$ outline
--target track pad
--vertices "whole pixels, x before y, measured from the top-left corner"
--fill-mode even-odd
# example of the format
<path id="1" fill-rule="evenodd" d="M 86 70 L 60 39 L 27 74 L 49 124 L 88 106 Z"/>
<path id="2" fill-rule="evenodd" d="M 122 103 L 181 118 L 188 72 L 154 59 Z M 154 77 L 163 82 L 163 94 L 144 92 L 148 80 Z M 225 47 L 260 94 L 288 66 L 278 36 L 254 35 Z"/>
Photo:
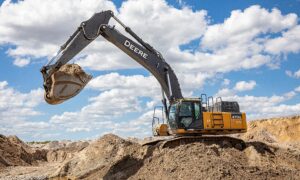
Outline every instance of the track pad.
<path id="1" fill-rule="evenodd" d="M 83 71 L 79 65 L 75 64 L 67 64 L 65 65 L 64 65 L 57 71 L 51 75 L 51 85 L 49 90 L 45 92 L 45 99 L 47 103 L 52 104 L 59 104 L 77 95 L 85 86 L 92 78 L 92 76 L 87 74 Z"/>

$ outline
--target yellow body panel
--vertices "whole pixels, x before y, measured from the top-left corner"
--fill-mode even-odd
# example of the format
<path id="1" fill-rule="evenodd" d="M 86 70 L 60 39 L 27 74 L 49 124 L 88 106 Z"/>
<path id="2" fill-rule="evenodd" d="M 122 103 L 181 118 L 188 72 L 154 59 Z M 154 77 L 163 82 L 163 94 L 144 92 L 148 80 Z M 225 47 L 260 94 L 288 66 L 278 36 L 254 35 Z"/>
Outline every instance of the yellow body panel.
<path id="1" fill-rule="evenodd" d="M 204 129 L 208 130 L 211 129 L 232 129 L 247 130 L 246 115 L 245 113 L 241 113 L 241 116 L 235 115 L 231 113 L 227 112 L 203 112 L 203 121 Z"/>
<path id="2" fill-rule="evenodd" d="M 158 136 L 168 136 L 169 135 L 168 132 L 168 125 L 166 124 L 159 124 L 155 127 L 155 131 Z"/>
<path id="3" fill-rule="evenodd" d="M 222 112 L 203 112 L 203 129 L 183 129 L 169 130 L 170 134 L 176 134 L 180 135 L 189 134 L 212 134 L 216 135 L 225 134 L 244 133 L 247 131 L 246 114 L 241 112 L 241 116 L 237 115 L 233 115 L 236 113 Z"/>

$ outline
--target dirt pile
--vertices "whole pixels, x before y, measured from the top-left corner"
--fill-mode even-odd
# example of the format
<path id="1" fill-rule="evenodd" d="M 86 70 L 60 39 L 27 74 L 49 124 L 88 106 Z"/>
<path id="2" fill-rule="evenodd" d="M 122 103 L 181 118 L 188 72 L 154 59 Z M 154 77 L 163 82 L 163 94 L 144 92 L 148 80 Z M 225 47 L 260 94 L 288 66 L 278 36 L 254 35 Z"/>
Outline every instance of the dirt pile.
<path id="1" fill-rule="evenodd" d="M 52 141 L 41 148 L 48 150 L 47 157 L 47 161 L 50 162 L 63 162 L 64 160 L 71 159 L 75 154 L 79 152 L 85 148 L 89 145 L 89 142 L 85 141 L 71 142 L 73 141 L 61 141 L 63 142 L 56 141 Z"/>
<path id="2" fill-rule="evenodd" d="M 40 148 L 48 149 L 47 158 L 48 162 L 43 162 L 36 166 L 19 166 L 11 168 L 4 168 L 4 171 L 0 172 L 0 179 L 46 179 L 50 178 L 65 179 L 245 179 L 300 179 L 300 151 L 299 146 L 281 145 L 287 142 L 292 145 L 298 143 L 299 137 L 299 117 L 285 118 L 249 122 L 249 132 L 239 137 L 245 139 L 245 147 L 241 148 L 229 144 L 223 140 L 215 142 L 196 142 L 168 148 L 169 147 L 162 148 L 161 144 L 149 145 L 144 146 L 138 143 L 139 141 L 135 139 L 126 140 L 112 134 L 106 135 L 92 142 L 52 142 Z M 19 144 L 23 142 L 15 137 L 14 140 L 1 141 L 1 147 L 7 142 Z M 25 143 L 24 148 L 28 148 Z"/>
<path id="3" fill-rule="evenodd" d="M 113 134 L 109 134 L 93 142 L 87 147 L 74 156 L 71 160 L 65 161 L 62 166 L 53 176 L 54 177 L 82 178 L 89 178 L 104 177 L 109 174 L 113 177 L 117 179 L 126 179 L 135 172 L 135 167 L 140 167 L 140 160 L 142 159 L 146 152 L 145 153 L 146 148 L 142 147 L 140 144 L 125 140 Z"/>
<path id="4" fill-rule="evenodd" d="M 46 155 L 47 151 L 43 150 L 35 150 L 31 148 L 17 137 L 15 136 L 11 136 L 5 137 L 7 136 L 0 135 L 0 167 L 15 166 L 20 166 L 33 165 L 38 163 L 38 161 L 45 161 L 46 159 Z"/>
<path id="5" fill-rule="evenodd" d="M 274 178 L 283 179 L 287 177 L 300 177 L 298 170 L 300 167 L 300 154 L 279 149 L 275 147 L 270 147 L 265 144 L 256 142 L 257 143 L 247 143 L 247 148 L 242 151 L 234 148 L 225 148 L 220 144 L 207 145 L 203 143 L 195 143 L 177 147 L 172 149 L 167 148 L 145 160 L 143 165 L 135 175 L 130 178 L 134 179 L 147 179 L 151 176 L 151 179 L 195 179 L 195 177 L 202 179 L 269 179 Z"/>
<path id="6" fill-rule="evenodd" d="M 239 137 L 247 141 L 259 141 L 271 143 L 298 144 L 300 143 L 300 116 L 292 116 L 294 117 L 290 117 L 276 118 L 259 120 L 253 121 L 249 121 L 248 124 L 248 132 L 244 134 L 239 135 Z"/>
<path id="7" fill-rule="evenodd" d="M 108 179 L 193 179 L 197 177 L 200 179 L 243 179 L 241 178 L 267 179 L 274 178 L 283 179 L 287 177 L 292 178 L 300 178 L 300 151 L 283 149 L 277 146 L 273 146 L 260 142 L 255 141 L 251 142 L 246 142 L 246 148 L 242 150 L 226 145 L 224 146 L 225 142 L 217 143 L 195 143 L 178 146 L 174 148 L 165 148 L 161 149 L 159 145 L 153 146 L 143 146 L 137 143 L 131 142 L 114 135 L 106 135 L 83 150 L 70 160 L 63 163 L 63 166 L 51 177 L 61 177 L 73 179 L 95 179 L 99 178 Z"/>

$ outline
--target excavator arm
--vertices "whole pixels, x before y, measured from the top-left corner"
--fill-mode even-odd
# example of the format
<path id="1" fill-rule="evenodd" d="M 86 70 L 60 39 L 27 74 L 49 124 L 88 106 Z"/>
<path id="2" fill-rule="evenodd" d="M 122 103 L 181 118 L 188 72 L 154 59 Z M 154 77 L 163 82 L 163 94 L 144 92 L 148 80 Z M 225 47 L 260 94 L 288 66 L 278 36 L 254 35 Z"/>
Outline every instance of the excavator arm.
<path id="1" fill-rule="evenodd" d="M 178 80 L 173 70 L 167 62 L 163 58 L 161 54 L 151 46 L 136 35 L 130 28 L 126 26 L 116 17 L 114 15 L 112 11 L 103 11 L 95 14 L 88 20 L 81 23 L 79 27 L 61 48 L 57 55 L 45 66 L 41 69 L 42 75 L 43 73 L 45 92 L 50 91 L 52 85 L 51 82 L 51 76 L 59 70 L 62 66 L 66 64 L 82 50 L 100 35 L 116 46 L 149 71 L 157 79 L 161 86 L 164 98 L 164 93 L 171 104 L 176 99 L 183 98 Z M 130 34 L 137 42 L 136 42 L 125 36 L 108 23 L 111 18 L 113 18 L 124 27 L 126 32 Z M 165 107 L 166 101 L 163 97 Z"/>

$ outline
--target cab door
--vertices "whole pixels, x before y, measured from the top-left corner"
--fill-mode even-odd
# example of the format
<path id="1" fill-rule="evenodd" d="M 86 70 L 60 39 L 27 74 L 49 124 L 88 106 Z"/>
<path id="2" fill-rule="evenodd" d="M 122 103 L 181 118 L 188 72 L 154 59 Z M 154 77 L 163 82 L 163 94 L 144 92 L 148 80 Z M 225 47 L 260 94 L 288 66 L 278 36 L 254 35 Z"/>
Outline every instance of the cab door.
<path id="1" fill-rule="evenodd" d="M 202 113 L 201 108 L 200 102 L 195 102 L 189 101 L 191 102 L 185 101 L 187 102 L 182 102 L 180 105 L 178 120 L 178 124 L 181 128 L 188 129 L 203 129 Z"/>
<path id="2" fill-rule="evenodd" d="M 178 128 L 177 121 L 177 116 L 176 118 L 177 112 L 177 103 L 173 104 L 169 107 L 168 119 L 167 117 L 168 121 L 168 124 L 171 130 L 172 129 L 176 129 Z"/>
<path id="3" fill-rule="evenodd" d="M 192 124 L 191 125 L 190 129 L 203 129 L 203 123 L 202 112 L 201 103 L 199 102 L 193 102 L 193 116 L 194 120 Z"/>

